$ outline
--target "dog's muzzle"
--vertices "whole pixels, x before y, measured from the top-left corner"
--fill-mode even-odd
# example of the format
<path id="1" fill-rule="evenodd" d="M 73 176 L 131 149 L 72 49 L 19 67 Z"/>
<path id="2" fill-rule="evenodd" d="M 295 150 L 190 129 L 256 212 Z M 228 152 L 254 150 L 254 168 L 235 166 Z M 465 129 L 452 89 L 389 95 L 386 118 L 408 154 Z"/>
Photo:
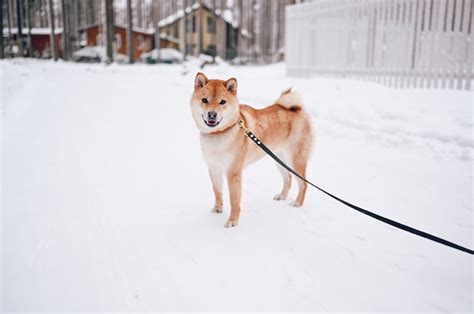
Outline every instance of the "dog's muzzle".
<path id="1" fill-rule="evenodd" d="M 217 112 L 213 111 L 211 111 L 207 113 L 207 120 L 202 114 L 202 118 L 205 123 L 207 126 L 212 128 L 217 126 L 222 120 L 222 118 L 219 120 L 217 120 Z"/>

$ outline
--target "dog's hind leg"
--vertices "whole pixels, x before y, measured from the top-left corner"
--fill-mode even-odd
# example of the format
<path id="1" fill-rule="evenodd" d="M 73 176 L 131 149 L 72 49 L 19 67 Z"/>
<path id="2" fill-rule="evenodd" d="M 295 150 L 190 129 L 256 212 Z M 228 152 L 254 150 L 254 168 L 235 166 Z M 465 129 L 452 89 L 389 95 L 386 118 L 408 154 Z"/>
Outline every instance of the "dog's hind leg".
<path id="1" fill-rule="evenodd" d="M 277 163 L 276 165 L 278 169 L 282 176 L 283 182 L 283 186 L 282 191 L 278 194 L 274 196 L 274 200 L 285 200 L 287 197 L 291 186 L 291 182 L 292 178 L 290 172 L 289 172 L 280 165 Z M 283 157 L 279 154 L 277 154 L 279 158 L 283 160 L 286 164 L 286 162 Z"/>
<path id="2" fill-rule="evenodd" d="M 209 170 L 209 172 L 212 183 L 215 199 L 215 204 L 211 211 L 217 213 L 222 213 L 223 209 L 222 187 L 223 185 L 223 174 L 221 173 L 216 173 Z"/>

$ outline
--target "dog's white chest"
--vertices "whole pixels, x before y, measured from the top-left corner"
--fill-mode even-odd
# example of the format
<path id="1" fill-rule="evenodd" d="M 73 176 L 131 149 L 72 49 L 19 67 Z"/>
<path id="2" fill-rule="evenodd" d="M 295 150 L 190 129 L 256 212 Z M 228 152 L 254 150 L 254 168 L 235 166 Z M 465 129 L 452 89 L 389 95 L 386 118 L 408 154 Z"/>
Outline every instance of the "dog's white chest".
<path id="1" fill-rule="evenodd" d="M 235 157 L 234 152 L 232 145 L 234 136 L 234 132 L 229 132 L 229 134 L 225 134 L 217 136 L 201 135 L 201 145 L 203 153 L 204 158 L 210 169 L 220 172 L 224 172 L 228 169 Z"/>

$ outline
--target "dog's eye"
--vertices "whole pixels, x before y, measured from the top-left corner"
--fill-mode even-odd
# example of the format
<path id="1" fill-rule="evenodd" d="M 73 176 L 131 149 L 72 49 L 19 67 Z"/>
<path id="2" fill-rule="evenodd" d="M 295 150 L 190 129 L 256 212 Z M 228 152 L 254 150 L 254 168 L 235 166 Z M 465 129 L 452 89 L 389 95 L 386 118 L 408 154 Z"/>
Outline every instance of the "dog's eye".
<path id="1" fill-rule="evenodd" d="M 224 105 L 226 102 L 226 100 L 221 100 L 219 104 L 222 105 Z"/>
<path id="2" fill-rule="evenodd" d="M 208 103 L 208 102 L 207 98 L 203 98 L 201 101 L 204 103 Z"/>

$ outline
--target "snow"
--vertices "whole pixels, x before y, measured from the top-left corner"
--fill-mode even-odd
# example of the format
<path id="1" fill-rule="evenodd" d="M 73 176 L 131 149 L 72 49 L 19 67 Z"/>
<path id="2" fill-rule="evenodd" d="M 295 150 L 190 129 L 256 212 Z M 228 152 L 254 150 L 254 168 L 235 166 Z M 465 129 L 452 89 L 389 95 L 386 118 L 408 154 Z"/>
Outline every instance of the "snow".
<path id="1" fill-rule="evenodd" d="M 216 9 L 216 14 L 221 16 L 227 23 L 232 24 L 234 28 L 237 28 L 238 26 L 238 21 L 236 20 L 235 19 L 232 11 L 228 9 L 226 9 L 218 14 Z"/>
<path id="2" fill-rule="evenodd" d="M 161 61 L 166 61 L 178 63 L 182 62 L 183 58 L 183 54 L 179 51 L 175 49 L 171 48 L 160 48 L 159 52 Z M 158 55 L 158 51 L 159 50 L 155 49 L 146 53 L 142 53 L 140 57 L 142 60 L 146 60 L 147 58 L 151 58 L 155 60 L 157 60 Z"/>
<path id="3" fill-rule="evenodd" d="M 34 35 L 50 35 L 52 29 L 48 28 L 33 27 L 32 29 L 31 27 L 31 34 Z M 17 34 L 18 32 L 18 28 L 10 28 L 11 34 Z M 28 28 L 22 28 L 22 34 L 26 36 L 29 32 Z M 61 34 L 62 32 L 62 28 L 55 28 L 55 34 Z M 8 28 L 4 28 L 3 31 L 4 36 L 9 34 L 9 32 Z"/>
<path id="4" fill-rule="evenodd" d="M 105 57 L 105 47 L 93 46 L 89 46 L 78 50 L 74 52 L 74 57 L 84 57 L 95 58 L 104 59 Z"/>
<path id="5" fill-rule="evenodd" d="M 244 171 L 242 209 L 239 227 L 230 229 L 223 227 L 229 213 L 227 196 L 223 215 L 211 213 L 213 193 L 188 104 L 196 71 L 202 70 L 211 78 L 238 78 L 240 101 L 259 107 L 271 103 L 283 89 L 292 86 L 301 93 L 316 128 L 316 144 L 307 177 L 337 195 L 386 216 L 469 247 L 473 248 L 473 92 L 450 90 L 393 89 L 362 81 L 315 78 L 309 79 L 286 77 L 284 65 L 235 67 L 225 64 L 199 69 L 195 64 L 181 65 L 102 65 L 16 59 L 0 62 L 3 142 L 2 187 L 2 311 L 348 311 L 473 312 L 473 257 L 381 224 L 348 208 L 310 188 L 305 205 L 297 209 L 288 206 L 289 201 L 276 202 L 272 198 L 281 189 L 280 175 L 268 157 Z"/>
<path id="6" fill-rule="evenodd" d="M 78 50 L 73 53 L 73 60 L 75 61 L 84 62 L 85 57 L 90 63 L 94 58 L 95 62 L 105 61 L 107 59 L 106 55 L 106 51 L 105 47 L 101 46 L 88 46 Z M 115 53 L 114 56 L 114 60 L 119 63 L 124 63 L 128 62 L 128 56 L 123 54 Z"/>

